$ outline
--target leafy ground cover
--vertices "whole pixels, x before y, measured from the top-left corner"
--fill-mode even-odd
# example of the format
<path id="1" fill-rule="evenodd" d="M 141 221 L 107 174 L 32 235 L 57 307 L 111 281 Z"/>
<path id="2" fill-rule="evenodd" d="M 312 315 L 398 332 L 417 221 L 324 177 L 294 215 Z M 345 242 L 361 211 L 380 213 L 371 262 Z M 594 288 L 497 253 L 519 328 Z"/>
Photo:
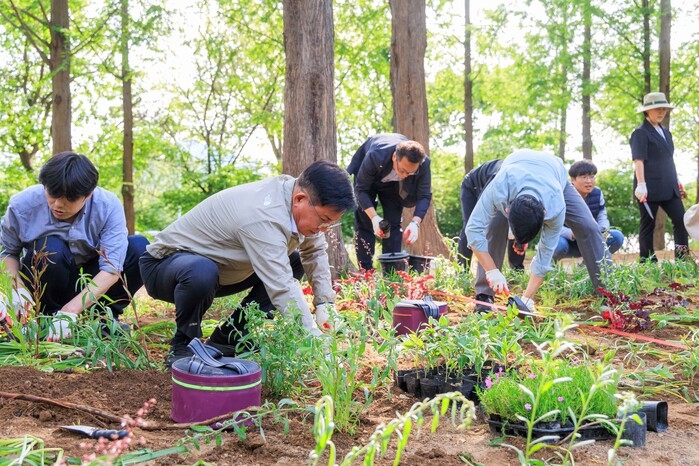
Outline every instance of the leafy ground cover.
<path id="1" fill-rule="evenodd" d="M 400 464 L 521 464 L 523 454 L 532 449 L 522 437 L 507 438 L 490 430 L 481 407 L 475 407 L 475 417 L 468 427 L 458 425 L 464 412 L 438 412 L 394 386 L 393 369 L 442 364 L 447 359 L 455 364 L 476 365 L 488 359 L 502 362 L 507 368 L 539 368 L 541 346 L 566 345 L 565 356 L 589 365 L 603 363 L 616 370 L 617 390 L 640 400 L 667 400 L 669 407 L 669 429 L 661 433 L 648 432 L 645 448 L 615 447 L 611 439 L 571 449 L 570 442 L 550 445 L 525 455 L 529 464 L 577 464 L 698 465 L 699 387 L 695 378 L 699 360 L 695 334 L 699 317 L 699 292 L 693 285 L 698 271 L 690 265 L 663 259 L 657 266 L 619 265 L 607 278 L 610 293 L 627 295 L 611 308 L 617 320 L 604 318 L 585 278 L 587 272 L 573 263 L 557 268 L 541 291 L 539 305 L 543 318 L 521 319 L 503 310 L 488 316 L 474 317 L 468 297 L 473 295 L 468 274 L 447 264 L 433 279 L 410 276 L 391 281 L 375 275 L 350 278 L 337 284 L 345 327 L 323 350 L 294 332 L 294 323 L 278 322 L 274 327 L 257 320 L 259 331 L 251 336 L 259 342 L 267 377 L 262 398 L 268 402 L 258 411 L 249 411 L 261 422 L 242 431 L 215 432 L 208 428 L 177 425 L 170 419 L 171 379 L 161 364 L 172 328 L 172 306 L 138 295 L 135 319 L 139 329 L 120 342 L 95 343 L 86 326 L 79 350 L 70 345 L 42 346 L 40 354 L 15 350 L 0 342 L 0 465 L 9 462 L 10 441 L 29 435 L 36 439 L 30 447 L 47 455 L 35 464 L 52 464 L 58 455 L 72 463 L 91 454 L 106 459 L 107 446 L 58 428 L 63 425 L 83 424 L 115 429 L 123 415 L 133 417 L 131 443 L 115 461 L 121 464 L 304 464 L 309 463 L 328 464 L 333 447 L 337 464 L 355 451 L 357 465 L 385 439 L 385 457 L 377 454 L 375 464 L 393 464 L 400 449 Z M 448 320 L 440 321 L 420 338 L 397 339 L 390 330 L 390 308 L 401 297 L 419 298 L 423 292 L 449 302 Z M 206 330 L 210 330 L 235 302 L 222 300 L 208 315 Z M 511 275 L 514 291 L 521 287 L 525 276 Z M 138 413 L 151 398 L 156 402 L 146 413 Z M 619 323 L 626 318 L 630 322 L 643 321 L 643 325 L 624 326 Z M 643 302 L 641 316 L 637 315 L 634 302 Z"/>

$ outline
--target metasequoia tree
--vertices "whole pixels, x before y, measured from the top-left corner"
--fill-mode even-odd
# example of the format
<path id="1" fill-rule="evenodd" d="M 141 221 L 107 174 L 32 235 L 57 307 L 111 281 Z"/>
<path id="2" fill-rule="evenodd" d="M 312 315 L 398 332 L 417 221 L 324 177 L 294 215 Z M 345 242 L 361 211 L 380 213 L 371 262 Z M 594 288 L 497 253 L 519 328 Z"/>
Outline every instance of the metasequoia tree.
<path id="1" fill-rule="evenodd" d="M 429 154 L 429 139 L 424 62 L 426 46 L 426 13 L 424 0 L 390 0 L 392 19 L 391 64 L 391 87 L 393 98 L 394 122 L 395 131 L 421 143 Z M 431 204 L 427 214 L 420 226 L 420 234 L 417 242 L 406 247 L 411 254 L 436 256 L 441 255 L 448 256 L 449 252 L 436 222 L 433 203 Z M 403 216 L 404 228 L 412 218 L 413 209 L 406 209 Z"/>
<path id="2" fill-rule="evenodd" d="M 335 128 L 333 22 L 332 0 L 284 0 L 284 40 L 286 56 L 286 76 L 284 102 L 284 128 L 282 169 L 283 173 L 297 176 L 311 163 L 318 160 L 328 160 L 336 162 L 336 133 Z M 336 226 L 326 233 L 331 266 L 335 277 L 346 269 L 347 258 L 340 227 Z"/>
<path id="3" fill-rule="evenodd" d="M 473 129 L 473 84 L 471 58 L 471 32 L 470 9 L 470 0 L 465 0 L 465 28 L 464 51 L 464 106 L 465 110 L 464 123 L 465 153 L 464 164 L 465 174 L 474 168 Z"/>
<path id="4" fill-rule="evenodd" d="M 51 133 L 53 144 L 53 154 L 71 149 L 71 118 L 70 65 L 69 18 L 68 0 L 50 0 L 50 14 L 45 7 L 45 2 L 38 2 L 39 12 L 26 10 L 15 0 L 9 0 L 13 17 L 7 16 L 5 19 L 17 25 L 25 35 L 37 53 L 48 66 L 52 76 L 52 102 Z M 46 39 L 46 30 L 50 38 Z"/>

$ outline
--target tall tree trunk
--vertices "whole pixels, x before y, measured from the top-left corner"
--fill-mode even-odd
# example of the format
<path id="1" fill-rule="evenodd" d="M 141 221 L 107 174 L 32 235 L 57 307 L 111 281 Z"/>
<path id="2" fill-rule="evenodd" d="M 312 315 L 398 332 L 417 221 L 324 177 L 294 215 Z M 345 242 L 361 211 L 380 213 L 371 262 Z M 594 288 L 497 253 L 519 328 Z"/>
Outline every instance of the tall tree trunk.
<path id="1" fill-rule="evenodd" d="M 464 122 L 465 150 L 464 169 L 467 174 L 474 166 L 473 131 L 473 88 L 471 58 L 471 31 L 470 8 L 470 0 L 465 0 L 465 35 L 464 48 L 465 52 L 464 59 L 464 67 L 465 71 L 464 88 L 465 115 Z"/>
<path id="2" fill-rule="evenodd" d="M 133 110 L 132 87 L 132 74 L 129 61 L 130 25 L 129 10 L 129 0 L 121 0 L 121 33 L 120 44 L 122 59 L 122 97 L 124 124 L 123 130 L 122 197 L 128 233 L 132 235 L 135 231 L 134 193 L 133 174 Z"/>
<path id="3" fill-rule="evenodd" d="M 392 19 L 391 64 L 391 87 L 393 99 L 394 121 L 395 130 L 411 139 L 421 143 L 429 154 L 429 136 L 424 64 L 426 45 L 426 9 L 424 0 L 390 0 Z M 432 203 L 420 227 L 420 234 L 416 243 L 407 246 L 408 253 L 415 255 L 442 255 L 447 256 L 449 252 L 437 224 Z M 414 209 L 405 209 L 403 217 L 403 227 L 411 220 Z"/>
<path id="4" fill-rule="evenodd" d="M 283 0 L 284 20 L 284 38 L 286 58 L 286 70 L 284 128 L 282 167 L 284 173 L 297 176 L 311 163 L 318 160 L 330 160 L 336 163 L 336 134 L 334 88 L 334 38 L 332 0 Z M 334 278 L 346 270 L 348 261 L 339 225 L 327 233 L 329 258 Z"/>
<path id="5" fill-rule="evenodd" d="M 71 103 L 70 80 L 70 44 L 67 32 L 69 28 L 69 15 L 68 0 L 51 0 L 51 16 L 49 24 L 51 41 L 50 46 L 50 66 L 53 74 L 52 81 L 53 98 L 52 107 L 52 121 L 51 132 L 53 143 L 53 154 L 72 149 L 71 138 Z"/>
<path id="6" fill-rule="evenodd" d="M 671 0 L 660 0 L 660 25 L 659 48 L 659 91 L 664 92 L 669 102 L 671 101 L 670 94 L 670 74 L 671 52 L 670 44 L 671 32 Z M 665 249 L 665 236 L 667 216 L 665 210 L 659 209 L 656 218 L 653 240 L 655 250 L 661 250 Z M 670 113 L 668 111 L 662 124 L 668 128 L 670 127 Z"/>
<path id="7" fill-rule="evenodd" d="M 585 0 L 583 7 L 583 12 L 584 32 L 582 48 L 583 60 L 582 87 L 582 145 L 583 159 L 592 160 L 591 112 L 591 30 L 592 16 L 590 0 Z"/>

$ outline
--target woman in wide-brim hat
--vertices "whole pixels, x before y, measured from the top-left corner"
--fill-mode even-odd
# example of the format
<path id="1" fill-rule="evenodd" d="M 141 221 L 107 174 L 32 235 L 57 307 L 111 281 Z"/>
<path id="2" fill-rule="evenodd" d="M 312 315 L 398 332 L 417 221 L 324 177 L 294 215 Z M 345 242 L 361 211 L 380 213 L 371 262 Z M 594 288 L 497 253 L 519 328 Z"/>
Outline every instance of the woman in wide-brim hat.
<path id="1" fill-rule="evenodd" d="M 688 256 L 688 234 L 684 224 L 683 217 L 685 212 L 682 199 L 685 195 L 683 188 L 678 179 L 673 157 L 674 153 L 674 145 L 670 131 L 661 125 L 668 111 L 674 108 L 668 101 L 664 93 L 655 92 L 644 95 L 642 106 L 637 107 L 637 112 L 643 112 L 644 120 L 633 132 L 630 138 L 630 144 L 634 166 L 634 194 L 638 201 L 640 214 L 639 237 L 640 257 L 642 261 L 650 260 L 656 261 L 653 245 L 653 233 L 655 226 L 655 217 L 660 206 L 672 221 L 675 246 L 675 259 Z"/>

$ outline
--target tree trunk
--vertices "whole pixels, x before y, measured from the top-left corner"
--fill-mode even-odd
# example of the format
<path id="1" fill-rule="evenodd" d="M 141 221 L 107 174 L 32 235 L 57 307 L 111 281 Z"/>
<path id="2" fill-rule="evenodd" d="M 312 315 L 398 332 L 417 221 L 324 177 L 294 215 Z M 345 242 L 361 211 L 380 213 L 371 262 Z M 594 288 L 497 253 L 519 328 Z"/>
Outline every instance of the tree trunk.
<path id="1" fill-rule="evenodd" d="M 283 0 L 284 20 L 284 38 L 286 58 L 286 71 L 284 125 L 282 168 L 284 173 L 297 176 L 311 163 L 318 160 L 330 160 L 336 163 L 336 135 L 334 89 L 334 49 L 332 0 Z M 330 264 L 335 278 L 346 269 L 348 261 L 340 227 L 336 227 L 326 234 Z"/>
<path id="2" fill-rule="evenodd" d="M 51 132 L 53 143 L 53 154 L 72 149 L 71 138 L 71 103 L 70 80 L 70 45 L 67 33 L 69 26 L 69 15 L 68 0 L 51 0 L 51 17 L 49 25 L 51 39 L 50 48 L 50 66 L 53 74 L 52 81 L 53 98 L 52 107 L 52 121 Z"/>
<path id="3" fill-rule="evenodd" d="M 390 0 L 392 19 L 391 64 L 391 85 L 392 89 L 395 131 L 421 143 L 429 154 L 429 139 L 424 64 L 426 45 L 426 13 L 424 0 Z M 420 233 L 417 242 L 407 247 L 409 253 L 415 255 L 441 255 L 448 256 L 449 252 L 437 224 L 432 203 L 420 227 Z M 403 227 L 412 219 L 413 209 L 405 209 L 403 217 Z"/>
<path id="4" fill-rule="evenodd" d="M 471 60 L 471 33 L 470 10 L 470 0 L 465 0 L 465 33 L 464 48 L 465 52 L 464 59 L 464 67 L 465 71 L 464 84 L 465 117 L 464 122 L 465 152 L 464 166 L 465 174 L 474 168 L 473 130 L 473 88 Z"/>
<path id="5" fill-rule="evenodd" d="M 670 73 L 671 51 L 670 45 L 671 29 L 671 0 L 661 0 L 660 5 L 660 21 L 659 54 L 659 91 L 664 92 L 669 102 L 671 101 L 670 94 Z M 667 215 L 665 210 L 659 209 L 656 218 L 653 240 L 655 250 L 665 250 L 665 236 Z M 670 112 L 667 112 L 663 123 L 669 130 L 670 126 Z"/>
<path id="6" fill-rule="evenodd" d="M 132 236 L 135 231 L 134 194 L 133 173 L 133 111 L 132 88 L 132 75 L 129 62 L 129 49 L 130 31 L 129 4 L 128 0 L 121 0 L 121 37 L 122 71 L 122 93 L 124 125 L 123 130 L 123 158 L 122 169 L 123 175 L 122 192 L 123 204 L 128 232 Z"/>
<path id="7" fill-rule="evenodd" d="M 592 41 L 591 36 L 591 30 L 592 16 L 590 0 L 586 0 L 583 6 L 584 36 L 582 47 L 583 59 L 582 88 L 582 145 L 583 159 L 592 160 L 591 112 L 591 45 Z"/>

